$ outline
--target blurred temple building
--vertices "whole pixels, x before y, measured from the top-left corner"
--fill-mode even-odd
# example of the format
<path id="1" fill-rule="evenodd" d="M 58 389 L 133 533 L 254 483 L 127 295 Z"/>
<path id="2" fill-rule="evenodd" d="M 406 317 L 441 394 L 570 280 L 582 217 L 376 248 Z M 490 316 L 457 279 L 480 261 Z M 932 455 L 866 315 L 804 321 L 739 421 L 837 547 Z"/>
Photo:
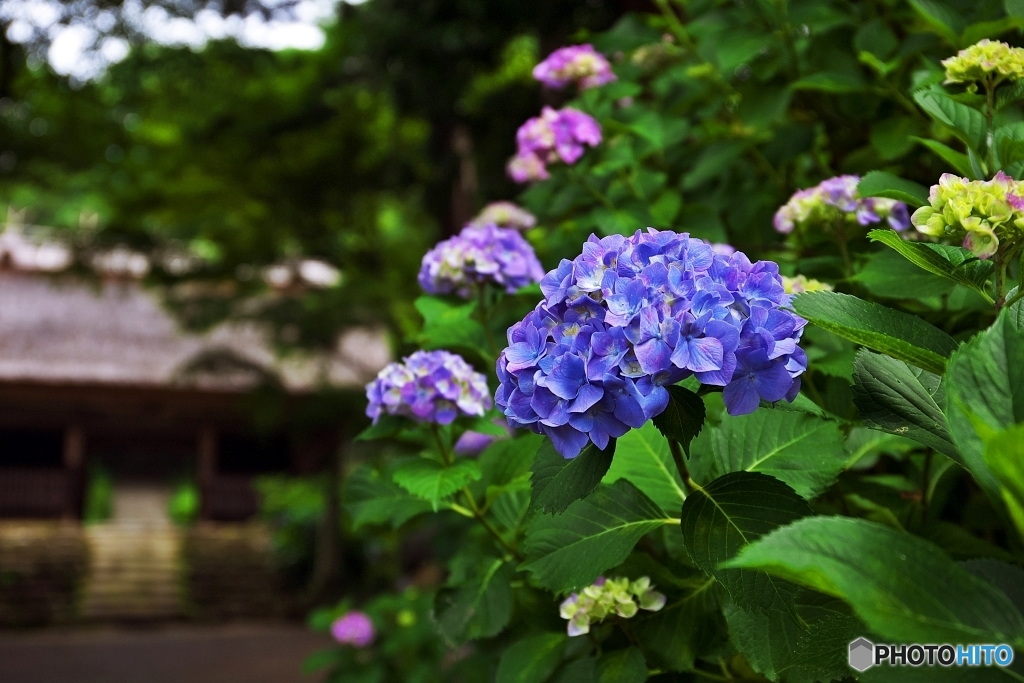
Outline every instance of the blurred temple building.
<path id="1" fill-rule="evenodd" d="M 200 493 L 200 519 L 237 522 L 253 515 L 259 505 L 251 483 L 254 476 L 271 472 L 305 474 L 321 469 L 340 439 L 337 428 L 304 433 L 286 424 L 270 432 L 254 430 L 243 404 L 251 390 L 269 383 L 279 388 L 284 401 L 298 401 L 323 386 L 359 390 L 391 359 L 387 339 L 381 330 L 352 329 L 342 335 L 332 353 L 276 355 L 265 332 L 256 324 L 225 323 L 204 334 L 186 333 L 139 280 L 149 268 L 145 256 L 121 249 L 94 258 L 93 265 L 101 277 L 83 279 L 70 273 L 71 252 L 59 244 L 35 239 L 12 220 L 0 235 L 0 518 L 81 518 L 87 470 L 100 467 L 116 481 L 171 482 L 186 475 L 194 480 Z M 313 261 L 301 265 L 315 277 L 331 281 L 329 266 Z"/>

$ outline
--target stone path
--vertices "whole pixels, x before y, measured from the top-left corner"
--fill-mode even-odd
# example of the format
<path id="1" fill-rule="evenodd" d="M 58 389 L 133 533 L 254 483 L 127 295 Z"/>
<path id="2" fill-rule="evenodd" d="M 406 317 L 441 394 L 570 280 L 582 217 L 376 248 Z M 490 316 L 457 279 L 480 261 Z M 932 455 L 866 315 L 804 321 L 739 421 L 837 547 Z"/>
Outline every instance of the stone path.
<path id="1" fill-rule="evenodd" d="M 124 619 L 140 620 L 173 618 L 182 614 L 179 592 L 179 554 L 181 536 L 168 517 L 166 508 L 171 493 L 164 488 L 140 485 L 118 485 L 114 491 L 114 513 L 111 521 L 86 527 L 85 535 L 89 553 L 89 570 L 84 584 L 80 615 L 84 618 L 95 620 Z"/>
<path id="2" fill-rule="evenodd" d="M 31 632 L 0 632 L 0 681 L 14 683 L 314 683 L 322 680 L 322 676 L 304 676 L 301 672 L 302 661 L 314 651 L 331 646 L 327 635 L 312 633 L 299 624 L 258 623 L 220 626 L 167 626 L 149 629 L 51 630 Z"/>

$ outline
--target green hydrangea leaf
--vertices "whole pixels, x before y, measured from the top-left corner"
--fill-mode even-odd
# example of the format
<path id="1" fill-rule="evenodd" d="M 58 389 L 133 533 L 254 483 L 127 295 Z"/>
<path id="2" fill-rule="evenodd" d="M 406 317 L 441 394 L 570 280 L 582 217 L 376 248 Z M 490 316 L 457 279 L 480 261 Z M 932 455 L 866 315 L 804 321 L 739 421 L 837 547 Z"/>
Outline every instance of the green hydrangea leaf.
<path id="1" fill-rule="evenodd" d="M 519 569 L 531 572 L 536 582 L 554 592 L 568 592 L 591 584 L 603 571 L 622 563 L 642 536 L 674 521 L 666 517 L 657 504 L 627 480 L 618 480 L 609 486 L 603 485 L 586 498 L 572 503 L 560 516 L 537 515 L 527 529 L 525 542 L 526 560 Z"/>
<path id="2" fill-rule="evenodd" d="M 565 459 L 556 451 L 550 440 L 546 440 L 540 447 L 533 464 L 531 481 L 533 489 L 531 507 L 546 513 L 561 513 L 572 503 L 588 496 L 595 490 L 610 468 L 616 448 L 616 441 L 612 439 L 604 451 L 600 450 L 593 443 L 589 443 L 575 459 Z"/>
<path id="3" fill-rule="evenodd" d="M 690 467 L 691 476 L 700 484 L 706 484 L 728 473 L 745 471 L 767 474 L 785 483 L 804 499 L 814 498 L 834 483 L 847 461 L 842 435 L 836 422 L 798 412 L 761 409 L 748 415 L 725 418 L 719 427 L 710 429 L 695 442 Z"/>
<path id="4" fill-rule="evenodd" d="M 916 316 L 862 300 L 851 295 L 823 291 L 798 294 L 793 301 L 794 310 L 809 321 L 833 333 L 867 347 L 913 364 L 941 375 L 945 370 L 946 360 L 959 346 L 949 335 Z"/>
<path id="5" fill-rule="evenodd" d="M 421 499 L 429 502 L 435 512 L 439 509 L 443 500 L 452 495 L 470 482 L 480 478 L 481 474 L 479 463 L 472 460 L 461 459 L 448 466 L 434 460 L 423 458 L 413 458 L 402 463 L 395 470 L 392 476 L 395 483 Z"/>
<path id="6" fill-rule="evenodd" d="M 912 535 L 861 519 L 838 517 L 815 517 L 799 520 L 758 540 L 724 565 L 728 568 L 765 571 L 774 576 L 842 599 L 851 606 L 870 631 L 893 642 L 950 643 L 1010 643 L 1018 647 L 1024 644 L 1024 617 L 1003 592 L 959 567 L 933 544 Z"/>
<path id="7" fill-rule="evenodd" d="M 722 568 L 722 563 L 732 558 L 749 544 L 777 528 L 812 513 L 807 503 L 784 483 L 768 475 L 755 472 L 734 472 L 721 477 L 691 494 L 683 505 L 681 524 L 685 546 L 693 562 L 708 575 L 718 580 L 736 603 L 744 609 L 761 611 L 788 610 L 797 587 L 764 573 Z"/>

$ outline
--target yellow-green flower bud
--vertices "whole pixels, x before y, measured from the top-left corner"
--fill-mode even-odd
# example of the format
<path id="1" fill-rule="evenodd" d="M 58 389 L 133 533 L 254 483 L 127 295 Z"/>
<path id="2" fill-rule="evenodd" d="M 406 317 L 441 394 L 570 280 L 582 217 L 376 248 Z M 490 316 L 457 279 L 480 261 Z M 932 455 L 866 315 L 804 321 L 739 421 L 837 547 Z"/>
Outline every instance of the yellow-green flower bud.
<path id="1" fill-rule="evenodd" d="M 1024 77 L 1024 49 L 1011 47 L 1006 43 L 984 39 L 960 52 L 955 56 L 941 61 L 946 70 L 946 83 L 969 83 L 994 79 L 996 83 L 1005 80 L 1018 80 Z"/>

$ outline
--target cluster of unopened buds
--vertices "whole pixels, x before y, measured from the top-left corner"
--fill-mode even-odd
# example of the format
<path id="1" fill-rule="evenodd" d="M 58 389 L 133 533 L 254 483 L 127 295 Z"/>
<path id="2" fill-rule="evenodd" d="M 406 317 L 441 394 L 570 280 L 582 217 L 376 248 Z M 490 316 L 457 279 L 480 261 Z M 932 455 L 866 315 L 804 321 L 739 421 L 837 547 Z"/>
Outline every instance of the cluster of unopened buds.
<path id="1" fill-rule="evenodd" d="M 490 393 L 486 378 L 471 367 L 462 357 L 443 350 L 415 352 L 400 363 L 394 362 L 386 366 L 366 388 L 368 401 L 366 413 L 376 424 L 382 414 L 407 417 L 419 422 L 449 424 L 461 415 L 482 416 L 491 405 Z"/>
<path id="2" fill-rule="evenodd" d="M 915 210 L 912 220 L 919 232 L 935 237 L 951 237 L 963 240 L 963 246 L 983 260 L 995 255 L 1001 243 L 1014 243 L 1024 236 L 1024 183 L 1016 181 L 1001 171 L 990 181 L 969 180 L 950 174 L 942 174 L 938 184 L 931 187 L 928 205 Z"/>
<path id="3" fill-rule="evenodd" d="M 477 287 L 490 283 L 512 293 L 524 286 L 539 281 L 545 273 L 532 247 L 516 229 L 500 228 L 493 224 L 480 226 L 468 225 L 458 235 L 439 243 L 423 257 L 418 280 L 424 291 L 431 294 L 456 294 L 464 298 L 471 298 Z"/>
<path id="4" fill-rule="evenodd" d="M 639 610 L 660 611 L 666 603 L 666 596 L 653 590 L 650 579 L 645 576 L 631 582 L 627 577 L 608 579 L 600 576 L 595 582 L 578 593 L 572 594 L 560 604 L 560 616 L 568 621 L 567 630 L 569 636 L 576 636 L 588 633 L 592 624 L 599 623 L 610 615 L 626 618 L 634 617 Z"/>
<path id="5" fill-rule="evenodd" d="M 584 153 L 584 145 L 595 146 L 601 143 L 602 138 L 600 126 L 592 117 L 574 108 L 566 107 L 559 110 L 544 107 L 540 116 L 529 119 L 517 130 L 517 154 L 509 161 L 507 169 L 512 179 L 519 183 L 550 178 L 547 165 L 561 161 L 572 166 Z"/>
<path id="6" fill-rule="evenodd" d="M 907 207 L 904 203 L 886 198 L 860 198 L 856 189 L 861 178 L 853 174 L 828 179 L 811 188 L 797 191 L 786 204 L 779 208 L 774 217 L 774 227 L 777 232 L 787 234 L 795 229 L 816 228 L 829 228 L 839 224 L 851 223 L 865 226 L 886 221 L 894 230 L 901 231 L 907 228 L 910 223 Z"/>
<path id="7" fill-rule="evenodd" d="M 1024 78 L 1024 48 L 1011 47 L 1007 43 L 983 39 L 974 45 L 959 51 L 957 55 L 942 61 L 946 71 L 946 83 L 969 83 L 982 82 L 992 87 L 1005 80 L 1015 81 Z"/>
<path id="8" fill-rule="evenodd" d="M 506 201 L 495 201 L 485 206 L 483 210 L 472 219 L 468 225 L 472 227 L 483 227 L 489 224 L 502 228 L 508 228 L 522 231 L 531 229 L 536 226 L 536 218 L 532 213 L 512 202 Z"/>
<path id="9" fill-rule="evenodd" d="M 559 48 L 533 69 L 534 78 L 549 87 L 559 89 L 575 82 L 580 89 L 595 87 L 617 80 L 607 59 L 589 44 Z"/>
<path id="10" fill-rule="evenodd" d="M 808 278 L 803 274 L 792 277 L 782 276 L 783 287 L 786 294 L 796 294 L 808 292 L 827 291 L 833 291 L 832 285 L 813 279 Z"/>

